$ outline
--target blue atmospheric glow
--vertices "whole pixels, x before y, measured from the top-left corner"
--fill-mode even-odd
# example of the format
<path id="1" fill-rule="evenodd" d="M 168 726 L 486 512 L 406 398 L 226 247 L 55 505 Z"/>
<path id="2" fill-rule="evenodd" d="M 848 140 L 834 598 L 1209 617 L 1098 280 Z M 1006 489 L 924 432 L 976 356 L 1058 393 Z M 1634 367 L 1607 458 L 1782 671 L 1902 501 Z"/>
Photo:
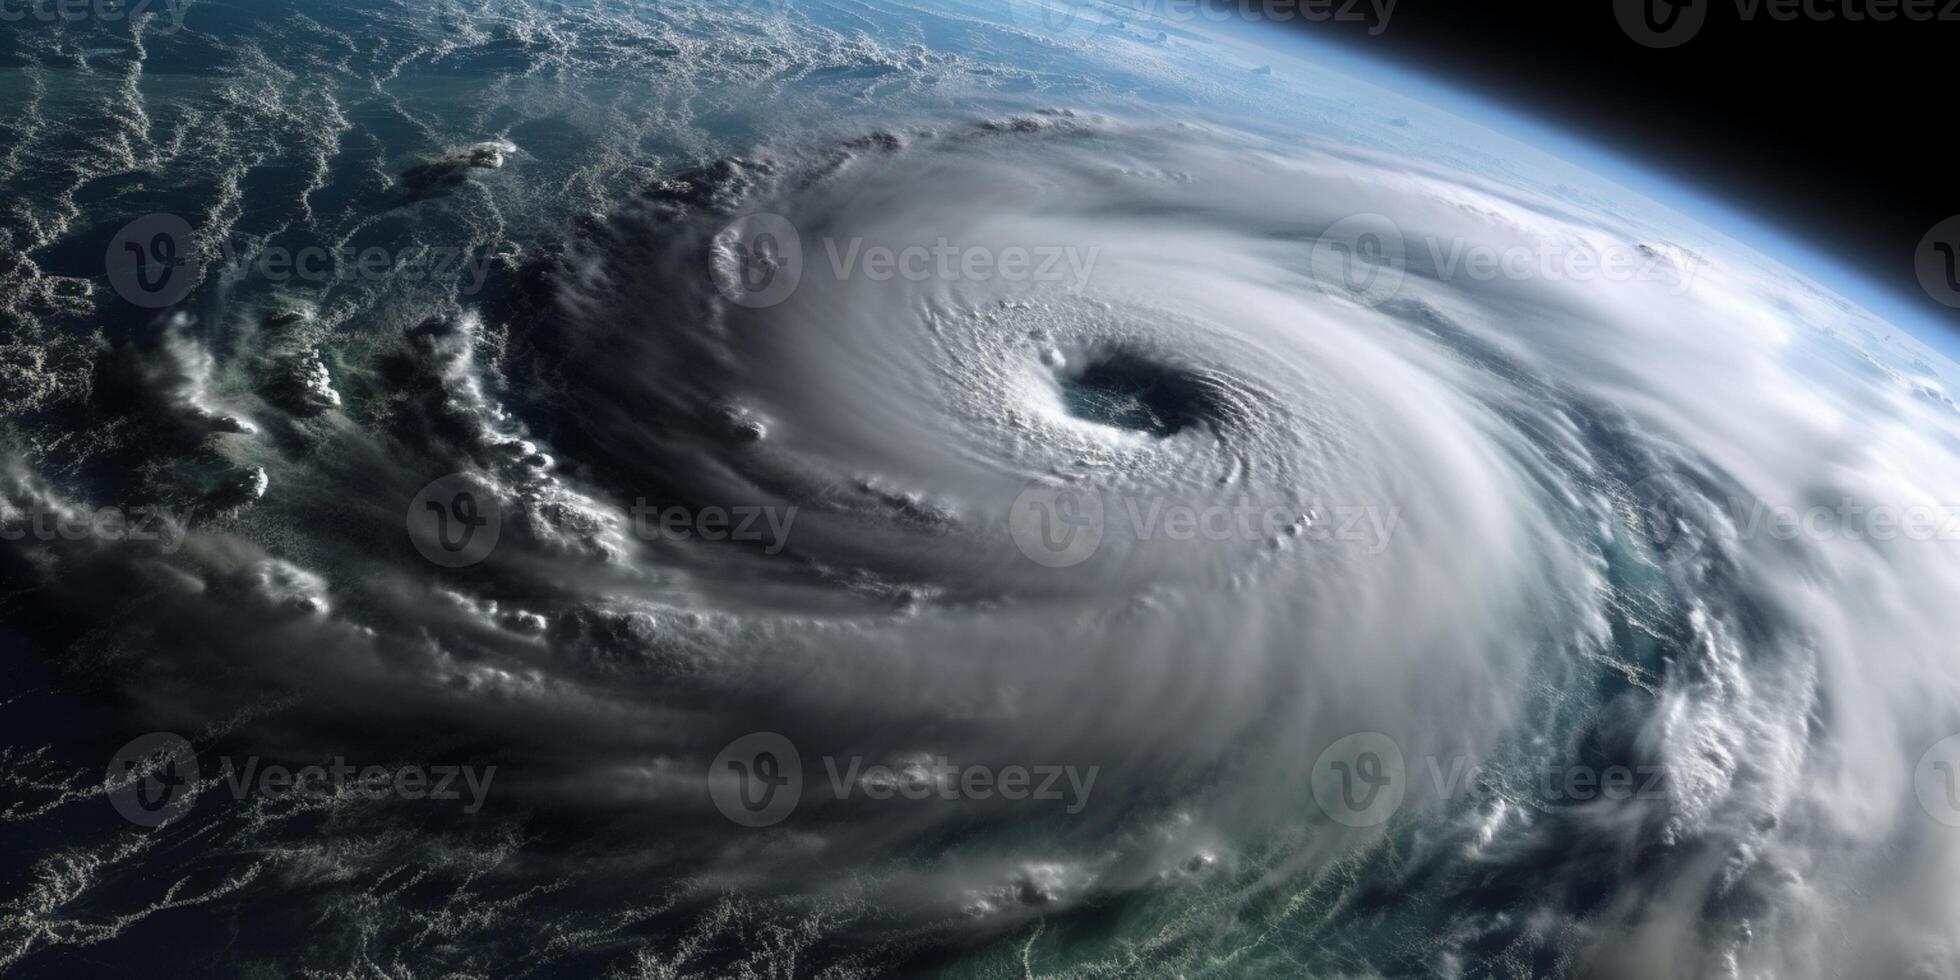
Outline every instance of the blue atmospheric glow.
<path id="1" fill-rule="evenodd" d="M 1772 222 L 1726 203 L 1653 169 L 1543 122 L 1494 103 L 1452 84 L 1386 59 L 1357 54 L 1341 46 L 1289 32 L 1277 45 L 1278 30 L 1247 32 L 1258 43 L 1334 69 L 1357 79 L 1391 76 L 1387 88 L 1534 147 L 1702 223 L 1780 263 L 1922 341 L 1960 365 L 1960 331 L 1923 309 L 1916 301 L 1878 283 L 1823 250 L 1795 238 Z M 1898 262 L 1910 268 L 1912 243 L 1903 243 Z"/>

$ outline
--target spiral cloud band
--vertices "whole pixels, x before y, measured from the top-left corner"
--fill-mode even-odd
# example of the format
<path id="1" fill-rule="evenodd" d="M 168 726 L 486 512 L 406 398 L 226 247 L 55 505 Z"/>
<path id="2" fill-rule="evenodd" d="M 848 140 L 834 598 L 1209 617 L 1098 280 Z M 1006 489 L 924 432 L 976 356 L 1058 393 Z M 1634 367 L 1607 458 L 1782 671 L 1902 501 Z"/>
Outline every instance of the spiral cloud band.
<path id="1" fill-rule="evenodd" d="M 8 623 L 43 663 L 9 730 L 9 832 L 87 834 L 17 861 L 38 884 L 0 905 L 0 966 L 109 948 L 174 920 L 201 937 L 231 917 L 298 930 L 321 969 L 424 972 L 617 969 L 623 975 L 1013 973 L 1411 975 L 1955 976 L 1958 742 L 1959 428 L 1945 360 L 1902 332 L 1732 240 L 1555 162 L 1489 166 L 1483 131 L 1289 59 L 1308 96 L 1257 87 L 1253 98 L 1296 106 L 1286 126 L 1223 113 L 1201 70 L 1149 80 L 1207 111 L 1120 112 L 1081 67 L 1155 35 L 1127 25 L 1054 40 L 1012 16 L 918 11 L 953 39 L 925 46 L 765 10 L 752 16 L 768 71 L 715 84 L 765 87 L 794 69 L 845 110 L 834 132 L 791 131 L 763 109 L 752 133 L 675 142 L 662 165 L 563 199 L 497 183 L 535 166 L 527 116 L 361 201 L 336 250 L 370 227 L 470 227 L 454 254 L 491 255 L 452 296 L 376 274 L 228 286 L 214 273 L 87 352 L 110 402 L 46 369 L 10 416 L 1 505 L 5 581 L 43 606 Z M 635 44 L 683 45 L 706 67 L 728 41 L 593 12 L 579 30 L 534 41 L 564 73 L 626 74 Z M 39 427 L 65 410 L 120 420 L 86 448 Z M 989 74 L 1049 45 L 1062 69 Z M 1181 38 L 1209 68 L 1251 49 Z M 483 116 L 523 105 L 573 113 L 544 86 Z M 112 472 L 143 493 L 104 499 L 90 478 Z M 195 229 L 191 252 L 243 234 Z"/>

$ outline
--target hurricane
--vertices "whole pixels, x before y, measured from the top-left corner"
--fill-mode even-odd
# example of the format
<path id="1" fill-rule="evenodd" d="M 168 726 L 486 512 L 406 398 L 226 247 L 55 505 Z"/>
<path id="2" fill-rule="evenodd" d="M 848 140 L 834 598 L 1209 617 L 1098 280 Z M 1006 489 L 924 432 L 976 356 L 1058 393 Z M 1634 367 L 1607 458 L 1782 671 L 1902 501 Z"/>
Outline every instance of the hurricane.
<path id="1" fill-rule="evenodd" d="M 223 10 L 14 32 L 0 181 L 9 186 L 0 509 L 16 530 L 0 554 L 9 649 L 0 966 L 29 976 L 192 949 L 180 969 L 336 976 L 1957 976 L 1960 668 L 1955 659 L 1960 430 L 1946 357 L 1721 225 L 1684 212 L 1304 46 L 1274 51 L 1231 29 L 1065 5 L 285 4 L 250 15 L 280 25 L 276 51 Z"/>

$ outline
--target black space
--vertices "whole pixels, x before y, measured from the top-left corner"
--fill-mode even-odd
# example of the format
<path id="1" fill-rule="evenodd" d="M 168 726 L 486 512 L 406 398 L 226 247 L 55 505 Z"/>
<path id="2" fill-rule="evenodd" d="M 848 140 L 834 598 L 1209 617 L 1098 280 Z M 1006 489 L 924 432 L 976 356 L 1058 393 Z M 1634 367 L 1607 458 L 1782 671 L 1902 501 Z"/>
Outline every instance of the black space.
<path id="1" fill-rule="evenodd" d="M 1369 23 L 1292 21 L 1290 26 L 1458 84 L 1629 157 L 1782 228 L 1791 235 L 1868 272 L 1875 280 L 1960 331 L 1960 312 L 1933 302 L 1917 284 L 1913 253 L 1934 224 L 1960 212 L 1960 184 L 1953 169 L 1960 129 L 1960 0 L 1925 0 L 1936 14 L 1951 7 L 1947 19 L 1930 22 L 1777 21 L 1764 1 L 1751 21 L 1739 13 L 1754 0 L 1708 0 L 1706 25 L 1685 44 L 1665 51 L 1643 47 L 1621 30 L 1610 0 L 1553 0 L 1487 3 L 1476 0 L 1397 0 L 1385 31 L 1371 37 Z M 1809 0 L 1813 10 L 1868 10 L 1872 0 Z"/>

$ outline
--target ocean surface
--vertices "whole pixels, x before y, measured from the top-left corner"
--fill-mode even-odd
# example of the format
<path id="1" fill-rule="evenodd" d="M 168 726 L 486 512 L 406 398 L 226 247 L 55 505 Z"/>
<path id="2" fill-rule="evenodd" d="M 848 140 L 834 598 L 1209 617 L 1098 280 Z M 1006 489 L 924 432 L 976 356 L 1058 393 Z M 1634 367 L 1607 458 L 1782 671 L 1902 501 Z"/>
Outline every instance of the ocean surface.
<path id="1" fill-rule="evenodd" d="M 266 2 L 7 23 L 0 51 L 0 516 L 22 531 L 0 544 L 0 970 L 24 976 L 1959 976 L 1955 772 L 1960 669 L 1951 656 L 1960 435 L 1948 359 L 1817 278 L 1758 253 L 1753 228 L 1670 205 L 1411 92 L 1399 75 L 1168 10 L 995 3 Z M 317 767 L 301 792 L 259 777 Z"/>

